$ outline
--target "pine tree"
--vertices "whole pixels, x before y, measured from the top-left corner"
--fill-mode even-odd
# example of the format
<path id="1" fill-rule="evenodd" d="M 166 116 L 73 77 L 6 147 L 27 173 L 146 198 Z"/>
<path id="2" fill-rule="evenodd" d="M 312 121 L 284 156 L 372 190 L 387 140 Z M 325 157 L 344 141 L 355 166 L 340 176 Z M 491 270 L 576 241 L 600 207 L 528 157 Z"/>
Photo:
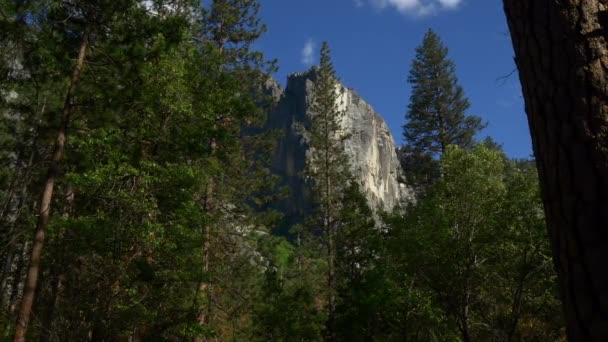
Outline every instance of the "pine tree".
<path id="1" fill-rule="evenodd" d="M 27 10 L 35 13 L 37 4 L 27 3 L 14 3 L 6 1 L 2 4 L 0 9 L 4 15 L 0 20 L 0 95 L 0 228 L 0 242 L 4 247 L 0 253 L 1 266 L 0 273 L 0 321 L 8 322 L 14 320 L 3 315 L 15 310 L 18 298 L 18 288 L 22 281 L 22 271 L 25 267 L 29 244 L 33 209 L 31 205 L 36 199 L 32 197 L 29 191 L 33 181 L 41 177 L 38 173 L 45 167 L 35 162 L 41 150 L 37 148 L 37 144 L 48 130 L 43 128 L 41 123 L 52 105 L 48 98 L 60 86 L 53 77 L 48 77 L 33 86 L 31 82 L 26 82 L 31 76 L 31 70 L 23 70 L 24 59 L 36 55 L 35 30 L 20 20 L 17 14 Z M 42 59 L 39 64 L 45 64 Z"/>
<path id="2" fill-rule="evenodd" d="M 412 92 L 406 116 L 407 123 L 403 126 L 405 141 L 417 150 L 436 155 L 443 155 L 448 145 L 456 145 L 467 149 L 474 145 L 474 136 L 485 127 L 479 117 L 466 114 L 470 104 L 456 78 L 454 63 L 447 58 L 448 51 L 437 34 L 430 30 L 425 35 L 422 43 L 416 50 L 416 56 L 411 68 L 408 81 L 412 86 Z"/>
<path id="3" fill-rule="evenodd" d="M 252 45 L 266 30 L 266 26 L 260 23 L 259 14 L 260 4 L 255 0 L 215 0 L 203 9 L 199 37 L 202 49 L 220 61 L 218 67 L 209 78 L 228 82 L 223 86 L 228 90 L 221 99 L 208 99 L 220 105 L 208 116 L 210 134 L 204 139 L 208 147 L 210 165 L 215 165 L 208 177 L 203 201 L 207 215 L 212 218 L 205 227 L 205 241 L 202 247 L 203 269 L 207 279 L 200 286 L 203 299 L 208 305 L 199 313 L 199 324 L 209 327 L 221 325 L 229 318 L 217 314 L 228 311 L 221 306 L 231 306 L 227 301 L 242 301 L 241 293 L 233 298 L 220 295 L 238 292 L 228 290 L 236 284 L 225 277 L 236 268 L 230 252 L 237 253 L 239 247 L 227 248 L 221 245 L 239 235 L 235 230 L 238 225 L 250 227 L 256 216 L 247 203 L 260 201 L 253 194 L 261 193 L 268 184 L 272 184 L 271 176 L 266 172 L 262 150 L 272 150 L 265 145 L 269 143 L 264 134 L 255 135 L 243 134 L 244 128 L 258 127 L 264 122 L 265 116 L 259 105 L 261 84 L 267 80 L 268 74 L 274 70 L 274 62 L 265 60 L 263 54 L 253 49 Z"/>
<path id="4" fill-rule="evenodd" d="M 471 148 L 475 143 L 474 136 L 485 127 L 480 118 L 476 116 L 466 114 L 470 104 L 458 82 L 455 72 L 455 64 L 447 57 L 448 51 L 438 35 L 430 29 L 425 35 L 422 43 L 416 50 L 416 55 L 411 67 L 408 80 L 412 87 L 409 106 L 405 117 L 406 123 L 403 127 L 403 136 L 406 142 L 402 159 L 407 176 L 411 177 L 412 182 L 428 186 L 438 175 L 438 165 L 434 161 L 437 157 L 441 157 L 449 145 L 455 145 L 465 148 Z"/>
<path id="5" fill-rule="evenodd" d="M 327 312 L 327 334 L 330 341 L 335 340 L 336 271 L 335 263 L 336 251 L 336 236 L 339 224 L 339 213 L 343 193 L 348 183 L 352 181 L 352 177 L 347 157 L 344 150 L 343 143 L 345 135 L 342 131 L 341 121 L 345 113 L 340 108 L 340 97 L 342 89 L 338 82 L 331 59 L 329 45 L 324 41 L 321 50 L 320 65 L 318 69 L 314 99 L 311 108 L 312 114 L 309 145 L 312 152 L 306 166 L 306 175 L 312 181 L 314 201 L 317 205 L 316 223 L 321 231 L 327 264 L 327 294 L 326 298 Z"/>
<path id="6" fill-rule="evenodd" d="M 0 24 L 20 34 L 0 34 L 2 45 L 20 43 L 21 61 L 28 78 L 3 80 L 1 86 L 2 95 L 13 89 L 20 95 L 13 103 L 2 103 L 1 111 L 14 111 L 26 134 L 45 133 L 38 139 L 20 134 L 1 144 L 1 150 L 24 146 L 18 162 L 2 160 L 2 174 L 18 180 L 12 188 L 28 192 L 18 200 L 6 201 L 2 192 L 2 203 L 31 203 L 40 191 L 39 183 L 28 179 L 45 179 L 38 169 L 45 168 L 58 125 L 69 135 L 57 169 L 51 215 L 45 229 L 47 236 L 33 308 L 38 319 L 32 321 L 27 333 L 42 340 L 104 340 L 156 336 L 163 339 L 191 339 L 209 334 L 224 340 L 226 330 L 243 331 L 251 304 L 249 300 L 259 267 L 251 264 L 255 248 L 254 233 L 243 230 L 257 222 L 250 203 L 258 203 L 255 193 L 271 176 L 263 169 L 264 160 L 255 148 L 261 139 L 240 135 L 243 127 L 264 119 L 254 92 L 264 75 L 263 56 L 249 47 L 262 31 L 246 26 L 250 23 L 257 25 L 255 1 L 219 1 L 221 10 L 213 15 L 188 1 L 121 2 L 119 7 L 114 2 L 49 0 L 31 7 L 17 7 L 16 13 Z M 19 243 L 2 252 L 2 289 L 20 289 L 30 244 Z M 82 37 L 90 38 L 81 76 L 72 101 L 65 101 L 66 85 Z M 214 227 L 212 262 L 219 261 L 206 273 L 201 248 L 209 238 L 209 227 Z M 18 220 L 20 232 L 8 232 L 7 241 L 31 232 L 31 213 L 25 211 Z M 210 300 L 200 293 L 200 283 L 212 283 L 219 289 Z M 200 324 L 200 312 L 208 312 L 212 301 L 214 324 Z M 27 171 L 28 148 L 35 151 L 36 173 Z M 213 39 L 211 24 L 214 19 L 227 39 Z M 64 104 L 71 108 L 69 120 L 58 123 Z M 91 34 L 83 35 L 85 24 L 91 22 Z M 11 295 L 7 302 L 18 303 L 18 295 Z M 36 128 L 38 116 L 44 129 Z M 6 324 L 5 337 L 13 328 Z M 12 322 L 13 310 L 6 310 Z"/>
<path id="7" fill-rule="evenodd" d="M 46 133 L 37 138 L 36 164 L 45 165 L 48 158 L 52 160 L 47 177 L 41 175 L 47 206 L 38 205 L 37 209 L 42 210 L 26 283 L 15 340 L 23 340 L 29 311 L 33 305 L 37 318 L 29 329 L 30 334 L 40 333 L 40 340 L 81 339 L 92 333 L 93 339 L 118 335 L 121 327 L 143 325 L 147 318 L 140 309 L 148 305 L 136 306 L 136 319 L 122 320 L 111 311 L 141 296 L 134 288 L 144 289 L 134 280 L 138 269 L 152 269 L 140 258 L 130 259 L 125 255 L 135 250 L 150 255 L 152 241 L 148 238 L 160 225 L 149 218 L 159 219 L 153 190 L 163 188 L 149 181 L 155 177 L 152 171 L 162 171 L 165 180 L 173 180 L 171 189 L 177 188 L 174 174 L 170 174 L 168 168 L 152 168 L 151 164 L 158 141 L 146 139 L 145 129 L 163 131 L 160 119 L 176 112 L 183 99 L 174 97 L 183 83 L 183 76 L 170 86 L 153 84 L 165 97 L 153 103 L 148 85 L 155 81 L 145 73 L 170 57 L 166 53 L 181 37 L 186 21 L 176 15 L 150 15 L 138 2 L 127 1 L 119 3 L 99 1 L 48 1 L 38 5 L 43 9 L 20 7 L 15 17 L 33 18 L 22 24 L 29 34 L 22 46 L 23 55 L 20 61 L 28 77 L 9 81 L 24 104 L 17 109 L 18 118 L 28 119 L 36 111 Z M 33 198 L 42 191 L 36 183 L 23 198 Z M 44 234 L 48 236 L 41 265 L 40 258 Z M 116 297 L 108 292 L 110 284 L 122 293 Z M 184 72 L 178 61 L 171 71 Z M 82 267 L 97 270 L 83 276 Z M 159 102 L 171 103 L 173 107 L 154 106 Z M 19 272 L 15 272 L 12 278 L 21 283 Z M 170 235 L 176 240 L 179 230 L 172 230 Z M 167 291 L 162 298 L 176 298 Z M 155 259 L 170 260 L 156 253 Z M 164 138 L 162 132 L 148 134 Z M 166 212 L 179 212 L 174 206 Z M 150 297 L 161 298 L 149 290 Z M 55 153 L 49 157 L 55 141 Z"/>
<path id="8" fill-rule="evenodd" d="M 380 329 L 376 330 L 378 319 L 376 315 L 377 303 L 378 293 L 382 292 L 382 288 L 378 287 L 378 265 L 380 253 L 381 231 L 376 225 L 373 212 L 369 206 L 365 196 L 356 182 L 351 182 L 343 193 L 339 217 L 339 226 L 336 238 L 336 258 L 335 262 L 336 274 L 336 330 L 337 340 L 343 341 L 362 340 L 371 340 L 379 337 Z"/>
<path id="9" fill-rule="evenodd" d="M 58 4 L 54 9 L 64 10 L 67 17 L 73 19 L 64 21 L 73 29 L 78 42 L 66 52 L 77 56 L 76 60 L 70 68 L 64 99 L 64 104 L 60 110 L 58 127 L 56 132 L 47 173 L 37 206 L 37 220 L 35 234 L 32 245 L 27 273 L 25 280 L 15 332 L 14 341 L 24 341 L 34 300 L 40 274 L 40 265 L 45 236 L 51 216 L 51 208 L 57 181 L 60 176 L 60 169 L 63 163 L 67 133 L 67 129 L 70 124 L 74 109 L 74 97 L 87 57 L 87 53 L 90 48 L 89 39 L 93 26 L 103 20 L 102 10 L 104 6 L 97 6 L 85 1 L 73 4 L 73 8 L 64 4 Z M 49 17 L 58 12 L 51 10 Z M 75 26 L 73 22 L 78 22 Z"/>

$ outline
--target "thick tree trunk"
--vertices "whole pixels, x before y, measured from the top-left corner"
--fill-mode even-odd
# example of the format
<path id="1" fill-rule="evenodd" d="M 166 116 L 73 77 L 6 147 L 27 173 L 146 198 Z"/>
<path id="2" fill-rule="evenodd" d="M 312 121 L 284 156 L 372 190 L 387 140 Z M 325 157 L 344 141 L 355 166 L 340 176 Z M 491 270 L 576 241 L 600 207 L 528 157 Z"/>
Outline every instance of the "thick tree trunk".
<path id="1" fill-rule="evenodd" d="M 552 244 L 555 265 L 559 279 L 570 341 L 608 341 L 608 274 L 605 263 L 608 258 L 608 28 L 608 13 L 605 0 L 504 0 L 504 6 L 511 34 L 524 95 L 534 149 L 540 176 L 549 234 Z"/>
<path id="2" fill-rule="evenodd" d="M 14 342 L 20 342 L 25 341 L 25 337 L 37 286 L 38 278 L 40 271 L 40 260 L 44 243 L 45 233 L 50 217 L 51 203 L 53 196 L 56 178 L 58 176 L 60 164 L 63 158 L 66 139 L 66 133 L 73 107 L 73 97 L 76 85 L 79 82 L 85 59 L 88 46 L 88 29 L 83 32 L 77 60 L 73 69 L 64 104 L 60 125 L 57 134 L 53 153 L 47 174 L 47 178 L 40 197 L 38 208 L 38 219 L 28 268 L 15 331 Z"/>

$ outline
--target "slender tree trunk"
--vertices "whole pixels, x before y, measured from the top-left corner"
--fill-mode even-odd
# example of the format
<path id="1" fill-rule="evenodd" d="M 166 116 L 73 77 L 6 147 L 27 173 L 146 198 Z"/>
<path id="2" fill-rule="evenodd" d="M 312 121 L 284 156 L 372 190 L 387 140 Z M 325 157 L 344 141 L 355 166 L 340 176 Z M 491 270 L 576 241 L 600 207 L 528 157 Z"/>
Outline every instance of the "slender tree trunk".
<path id="1" fill-rule="evenodd" d="M 332 342 L 336 341 L 336 323 L 335 316 L 336 298 L 336 294 L 335 287 L 336 289 L 335 278 L 335 247 L 334 234 L 332 230 L 331 224 L 328 224 L 329 233 L 328 240 L 328 279 L 329 297 L 328 304 L 329 308 L 328 319 L 329 341 Z M 329 223 L 329 216 L 327 219 Z"/>
<path id="2" fill-rule="evenodd" d="M 571 341 L 608 341 L 608 274 L 605 263 L 608 258 L 608 23 L 608 13 L 605 0 L 504 0 L 504 7 L 512 38 L 523 91 L 542 189 L 549 234 L 552 243 L 554 262 L 558 275 L 567 325 L 568 336 Z"/>
<path id="3" fill-rule="evenodd" d="M 203 273 L 207 276 L 210 270 L 210 263 L 212 243 L 211 241 L 213 234 L 212 230 L 214 225 L 209 225 L 205 228 L 202 252 L 203 256 Z M 201 308 L 198 317 L 199 324 L 203 326 L 208 324 L 210 311 L 209 299 L 211 295 L 211 290 L 209 280 L 204 280 L 199 286 L 199 290 L 205 297 L 207 301 L 205 307 Z M 215 210 L 214 200 L 215 185 L 215 181 L 212 176 L 207 185 L 204 204 L 205 210 L 208 214 L 212 214 Z M 210 149 L 211 156 L 215 155 L 215 152 L 217 148 L 217 143 L 215 138 L 211 138 L 208 144 Z M 197 341 L 203 341 L 203 338 L 197 338 Z"/>
<path id="4" fill-rule="evenodd" d="M 17 207 L 8 234 L 10 241 L 7 249 L 8 253 L 5 264 L 3 268 L 2 274 L 0 277 L 0 309 L 4 309 L 5 305 L 4 300 L 8 283 L 8 279 L 12 270 L 16 254 L 18 253 L 17 246 L 18 234 L 15 234 L 15 229 L 19 221 L 21 212 L 25 206 L 26 203 L 29 198 L 27 189 L 29 184 L 32 165 L 33 165 L 35 143 L 34 142 L 30 155 L 21 186 Z"/>
<path id="5" fill-rule="evenodd" d="M 518 286 L 513 296 L 513 301 L 511 311 L 511 320 L 507 336 L 507 341 L 510 342 L 514 341 L 517 333 L 521 312 L 521 308 L 523 291 L 524 281 L 522 280 Z"/>
<path id="6" fill-rule="evenodd" d="M 519 322 L 521 318 L 521 312 L 523 296 L 527 278 L 531 273 L 526 271 L 518 277 L 518 281 L 517 286 L 513 294 L 513 302 L 511 308 L 511 320 L 509 328 L 507 335 L 507 341 L 510 342 L 515 341 L 518 334 L 518 330 Z M 524 256 L 525 265 L 528 265 L 527 258 L 527 251 L 525 251 Z"/>
<path id="7" fill-rule="evenodd" d="M 15 161 L 17 165 L 17 170 L 9 188 L 8 194 L 2 210 L 0 214 L 0 222 L 6 222 L 5 218 L 14 207 L 12 204 L 15 197 L 16 189 L 21 178 L 21 194 L 25 193 L 22 188 L 27 187 L 35 150 L 36 146 L 38 132 L 39 128 L 35 127 L 35 136 L 32 143 L 27 164 L 23 165 L 24 153 L 23 148 L 19 148 L 19 151 Z M 44 115 L 46 107 L 46 99 L 45 99 L 40 112 L 40 116 Z M 22 197 L 18 197 L 18 201 L 22 201 Z M 16 211 L 20 208 L 19 204 Z"/>
<path id="8" fill-rule="evenodd" d="M 19 221 L 19 216 L 27 195 L 27 188 L 29 181 L 29 176 L 34 154 L 32 150 L 28 162 L 25 166 L 20 166 L 10 187 L 10 191 L 6 202 L 0 216 L 0 223 L 5 223 L 7 226 L 5 231 L 7 243 L 7 246 L 3 253 L 5 257 L 3 259 L 4 263 L 0 275 L 0 309 L 4 309 L 4 302 L 6 285 L 11 272 L 15 255 L 18 252 L 16 248 L 18 235 L 15 231 L 16 226 Z M 21 189 L 19 195 L 17 195 L 17 202 L 16 206 L 12 204 L 15 196 L 15 189 L 19 182 L 20 178 L 24 178 L 21 181 Z M 14 214 L 8 215 L 11 210 L 14 210 Z M 21 155 L 17 159 L 20 164 Z M 23 177 L 20 176 L 23 172 Z"/>
<path id="9" fill-rule="evenodd" d="M 471 342 L 470 321 L 470 292 L 468 289 L 465 295 L 465 302 L 462 313 L 461 317 L 462 323 L 461 321 L 462 326 L 461 330 L 463 341 L 464 342 Z"/>
<path id="10" fill-rule="evenodd" d="M 42 327 L 39 342 L 47 342 L 51 341 L 54 331 L 54 325 L 57 309 L 58 309 L 65 281 L 65 273 L 64 273 L 61 261 L 66 259 L 67 246 L 65 243 L 66 230 L 63 226 L 57 238 L 60 246 L 60 255 L 58 259 L 51 269 L 50 274 L 51 282 L 51 289 L 50 298 L 48 302 L 48 311 L 45 316 L 41 320 L 41 325 Z M 72 186 L 68 186 L 65 193 L 66 203 L 63 215 L 64 219 L 68 219 L 74 212 L 74 206 L 75 194 Z"/>
<path id="11" fill-rule="evenodd" d="M 334 229 L 333 229 L 331 208 L 333 195 L 330 169 L 333 166 L 330 159 L 330 147 L 332 143 L 332 133 L 329 128 L 329 123 L 331 119 L 326 111 L 325 113 L 324 134 L 324 139 L 325 149 L 324 153 L 325 171 L 325 182 L 324 225 L 325 232 L 327 239 L 327 254 L 328 270 L 327 274 L 328 288 L 329 293 L 328 298 L 328 319 L 327 323 L 328 335 L 328 340 L 332 342 L 336 341 L 335 314 L 335 262 Z"/>
<path id="12" fill-rule="evenodd" d="M 463 325 L 461 333 L 462 333 L 463 342 L 471 342 L 470 332 L 467 323 L 462 323 L 465 325 Z"/>
<path id="13" fill-rule="evenodd" d="M 45 184 L 41 194 L 38 209 L 38 218 L 34 240 L 31 254 L 19 312 L 15 331 L 14 342 L 20 342 L 25 341 L 25 337 L 37 286 L 38 278 L 40 271 L 40 261 L 44 243 L 45 233 L 50 217 L 51 204 L 56 180 L 58 176 L 60 164 L 63 158 L 66 139 L 66 133 L 73 107 L 73 98 L 76 86 L 80 79 L 86 56 L 88 45 L 88 29 L 85 29 L 82 35 L 78 56 L 73 71 L 68 88 L 65 100 L 59 129 L 57 133 L 53 155 L 49 167 Z"/>
<path id="14" fill-rule="evenodd" d="M 447 140 L 446 125 L 443 112 L 441 110 L 439 103 L 439 98 L 441 94 L 441 87 L 438 86 L 436 89 L 436 99 L 437 103 L 435 105 L 435 110 L 437 115 L 438 129 L 439 133 L 440 151 L 439 155 L 442 156 L 445 154 L 447 147 L 449 143 Z M 437 74 L 434 76 L 439 80 L 439 75 Z"/>
<path id="15" fill-rule="evenodd" d="M 0 278 L 0 310 L 5 310 L 5 297 L 8 297 L 7 288 L 8 281 L 12 268 L 14 261 L 14 257 L 17 252 L 15 246 L 14 240 L 12 240 L 7 248 L 7 252 L 2 271 Z"/>
<path id="16" fill-rule="evenodd" d="M 11 209 L 11 204 L 13 203 L 13 199 L 15 191 L 16 186 L 17 188 L 18 175 L 15 175 L 14 178 L 9 186 L 8 190 L 8 194 L 5 201 L 2 209 L 0 212 L 0 222 L 4 221 L 5 216 L 9 216 L 8 215 Z"/>
<path id="17" fill-rule="evenodd" d="M 18 254 L 18 258 L 16 262 L 16 267 L 13 278 L 11 286 L 11 295 L 9 301 L 9 313 L 13 314 L 17 311 L 18 297 L 20 290 L 21 285 L 23 284 L 22 277 L 22 273 L 24 268 L 27 261 L 27 255 L 30 248 L 30 244 L 29 241 L 24 241 L 21 245 L 20 253 Z"/>
<path id="18" fill-rule="evenodd" d="M 210 225 L 206 227 L 204 234 L 203 251 L 203 273 L 208 276 L 210 269 L 210 265 L 213 231 L 213 226 Z M 200 285 L 200 291 L 204 294 L 207 301 L 206 306 L 200 310 L 198 320 L 200 325 L 204 325 L 208 324 L 210 312 L 210 306 L 211 286 L 208 279 Z M 213 213 L 215 210 L 214 196 L 216 184 L 215 183 L 215 179 L 211 177 L 208 183 L 205 196 L 205 211 L 209 214 Z M 220 30 L 216 39 L 218 46 L 220 55 L 224 55 L 224 48 L 226 41 L 221 30 L 222 24 L 221 22 L 219 25 Z M 215 156 L 217 148 L 217 141 L 215 138 L 211 138 L 208 143 L 211 157 Z M 218 124 L 219 117 L 216 116 L 216 124 Z M 220 71 L 223 71 L 223 65 L 220 65 Z M 202 338 L 197 338 L 197 341 L 202 341 Z"/>
<path id="19" fill-rule="evenodd" d="M 42 328 L 39 341 L 42 342 L 50 342 L 53 335 L 54 322 L 59 301 L 61 294 L 60 294 L 63 284 L 65 277 L 63 274 L 57 276 L 55 275 L 51 281 L 52 284 L 51 289 L 51 299 L 49 311 L 42 324 Z"/>

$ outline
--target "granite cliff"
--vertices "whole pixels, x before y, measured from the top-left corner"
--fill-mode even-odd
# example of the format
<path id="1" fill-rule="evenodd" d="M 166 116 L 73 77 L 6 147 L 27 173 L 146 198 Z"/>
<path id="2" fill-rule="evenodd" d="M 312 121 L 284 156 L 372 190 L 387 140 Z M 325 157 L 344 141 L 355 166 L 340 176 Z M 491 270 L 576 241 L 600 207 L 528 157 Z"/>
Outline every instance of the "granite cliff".
<path id="1" fill-rule="evenodd" d="M 401 201 L 410 201 L 412 194 L 411 189 L 405 184 L 402 170 L 396 152 L 396 146 L 390 130 L 382 117 L 352 89 L 340 85 L 343 91 L 339 102 L 346 114 L 341 125 L 348 138 L 345 142 L 345 151 L 349 157 L 353 173 L 358 180 L 369 201 L 371 207 L 375 209 L 390 210 Z M 268 116 L 268 129 L 277 129 L 283 132 L 274 152 L 273 171 L 281 177 L 283 184 L 289 188 L 291 195 L 278 206 L 287 216 L 289 221 L 296 222 L 307 214 L 310 207 L 307 197 L 308 188 L 304 182 L 301 175 L 310 152 L 306 142 L 306 131 L 310 126 L 311 113 L 309 109 L 313 99 L 315 88 L 316 72 L 314 68 L 303 74 L 296 73 L 289 76 L 284 90 L 272 80 L 267 83 L 268 92 L 277 103 Z"/>

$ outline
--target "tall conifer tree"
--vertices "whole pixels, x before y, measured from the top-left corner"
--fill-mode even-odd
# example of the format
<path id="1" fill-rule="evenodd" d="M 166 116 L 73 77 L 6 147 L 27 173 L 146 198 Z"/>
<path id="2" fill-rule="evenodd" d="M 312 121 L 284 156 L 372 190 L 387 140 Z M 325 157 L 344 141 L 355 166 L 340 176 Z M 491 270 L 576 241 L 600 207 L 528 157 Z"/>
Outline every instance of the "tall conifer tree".
<path id="1" fill-rule="evenodd" d="M 2 269 L 0 273 L 2 321 L 16 321 L 14 303 L 18 303 L 31 244 L 20 237 L 31 231 L 30 205 L 18 215 L 20 203 L 29 204 L 42 191 L 39 179 L 48 179 L 38 169 L 46 169 L 58 125 L 63 130 L 64 158 L 57 159 L 53 174 L 55 195 L 48 201 L 54 207 L 42 229 L 47 236 L 39 268 L 36 258 L 29 257 L 37 273 L 25 290 L 30 303 L 20 318 L 17 340 L 23 340 L 29 311 L 37 316 L 30 322 L 28 336 L 42 340 L 104 340 L 153 336 L 170 339 L 223 338 L 231 328 L 233 335 L 245 329 L 250 284 L 256 276 L 250 253 L 255 248 L 252 233 L 241 228 L 254 226 L 253 195 L 270 177 L 263 167 L 264 160 L 255 148 L 265 139 L 240 135 L 244 126 L 264 120 L 258 98 L 251 92 L 266 78 L 263 56 L 249 47 L 264 29 L 257 19 L 257 1 L 216 1 L 205 9 L 190 1 L 124 1 L 118 5 L 110 1 L 73 1 L 47 0 L 28 7 L 17 5 L 12 13 L 5 9 L 0 17 L 0 26 L 19 35 L 0 33 L 0 47 L 19 45 L 15 53 L 26 77 L 0 79 L 0 94 L 17 93 L 12 102 L 1 100 L 0 113 L 9 113 L 16 123 L 42 127 L 23 131 L 45 134 L 24 139 L 16 161 L 1 157 L 1 174 L 10 173 L 11 197 L 0 193 L 1 203 L 12 211 L 0 219 L 9 223 L 10 231 L 0 235 L 12 244 L 9 249 L 0 251 Z M 80 77 L 71 99 L 66 102 L 66 88 L 84 37 L 88 39 Z M 204 259 L 200 249 L 213 231 L 213 245 Z M 200 284 L 214 283 L 213 299 L 200 291 Z M 0 150 L 13 150 L 19 131 Z M 35 170 L 31 173 L 27 166 L 31 153 L 25 147 L 33 150 Z M 13 325 L 4 324 L 3 338 L 12 333 Z M 213 318 L 200 322 L 201 313 Z M 65 107 L 70 110 L 68 119 L 64 118 Z M 37 239 L 39 256 L 42 240 Z M 8 70 L 3 60 L 0 69 Z"/>
<path id="2" fill-rule="evenodd" d="M 406 123 L 403 127 L 403 136 L 406 142 L 405 150 L 404 166 L 412 181 L 424 185 L 432 182 L 436 178 L 438 165 L 432 160 L 437 157 L 441 157 L 449 145 L 455 145 L 465 148 L 471 148 L 475 143 L 474 136 L 485 127 L 480 117 L 466 114 L 470 104 L 455 74 L 455 64 L 448 57 L 448 50 L 436 33 L 429 29 L 425 35 L 422 43 L 416 50 L 416 55 L 411 67 L 408 80 L 412 87 L 409 106 L 405 117 Z"/>
<path id="3" fill-rule="evenodd" d="M 306 168 L 306 174 L 313 180 L 314 197 L 318 207 L 317 225 L 321 227 L 327 263 L 327 312 L 328 316 L 327 327 L 328 340 L 335 340 L 336 272 L 335 268 L 336 246 L 336 236 L 339 219 L 338 218 L 341 199 L 346 186 L 352 178 L 347 157 L 344 151 L 343 142 L 345 135 L 342 131 L 341 123 L 345 113 L 340 107 L 341 88 L 332 63 L 328 44 L 324 42 L 321 49 L 320 64 L 317 75 L 315 96 L 311 109 L 313 113 L 310 135 L 310 147 L 313 152 Z"/>
<path id="4" fill-rule="evenodd" d="M 434 31 L 430 30 L 425 35 L 422 43 L 416 50 L 416 56 L 411 68 L 408 81 L 412 86 L 412 93 L 406 116 L 407 123 L 403 126 L 404 130 L 404 137 L 408 144 L 417 150 L 436 155 L 442 155 L 449 144 L 457 145 L 464 148 L 472 147 L 474 143 L 474 136 L 485 127 L 479 117 L 465 114 L 471 105 L 458 82 L 455 72 L 455 64 L 447 58 L 448 50 Z"/>

